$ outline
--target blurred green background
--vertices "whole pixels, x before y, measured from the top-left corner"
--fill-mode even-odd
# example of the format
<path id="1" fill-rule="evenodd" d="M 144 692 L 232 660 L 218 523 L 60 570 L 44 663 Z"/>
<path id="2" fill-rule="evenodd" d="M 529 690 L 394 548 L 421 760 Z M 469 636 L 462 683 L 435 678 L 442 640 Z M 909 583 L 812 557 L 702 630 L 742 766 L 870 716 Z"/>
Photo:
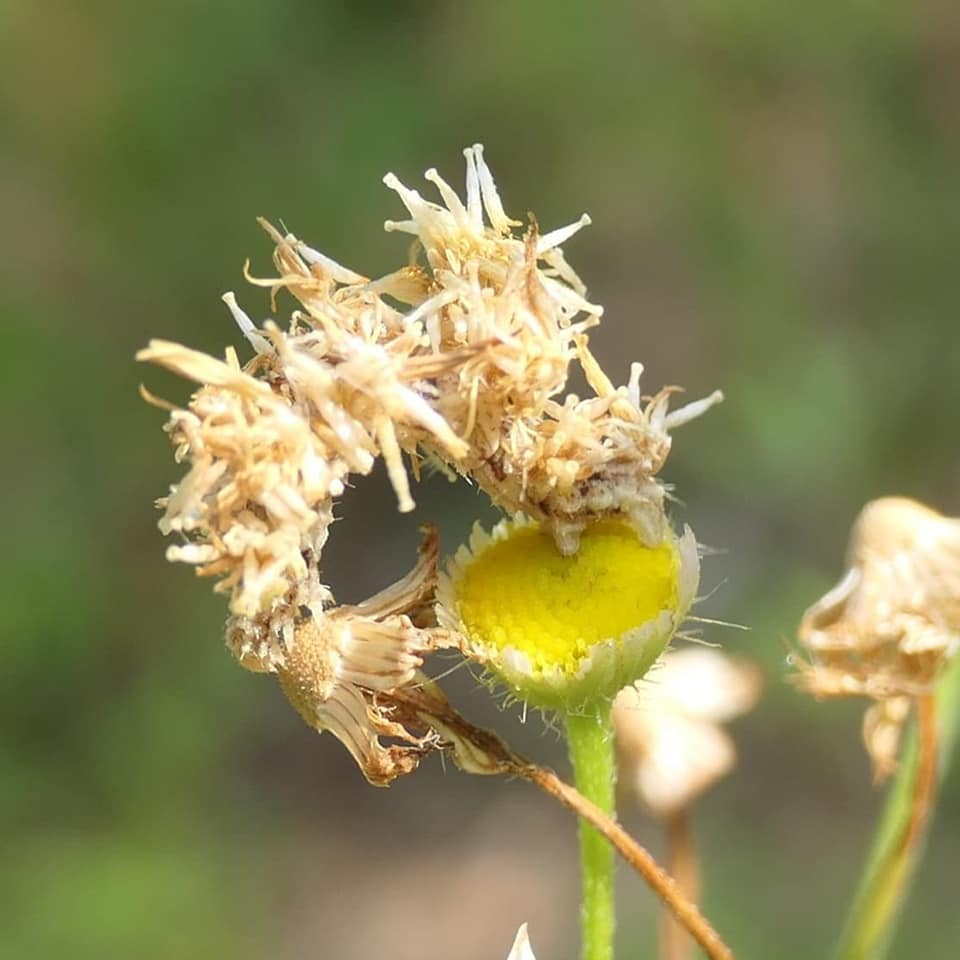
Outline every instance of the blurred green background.
<path id="1" fill-rule="evenodd" d="M 588 209 L 595 224 L 568 245 L 568 255 L 608 313 L 592 343 L 619 383 L 633 358 L 646 363 L 646 387 L 680 382 L 696 397 L 722 386 L 728 402 L 678 434 L 667 474 L 682 502 L 675 513 L 720 553 L 705 562 L 703 614 L 751 625 L 750 634 L 710 627 L 707 637 L 757 658 L 770 675 L 763 705 L 737 726 L 741 768 L 699 805 L 696 823 L 706 862 L 706 911 L 746 959 L 826 957 L 856 879 L 879 802 L 859 740 L 860 704 L 814 704 L 783 684 L 784 652 L 802 610 L 838 576 L 848 527 L 862 501 L 884 493 L 908 493 L 960 514 L 960 326 L 960 7 L 952 0 L 788 4 L 749 0 L 574 4 L 216 0 L 143 5 L 107 0 L 4 0 L 0 5 L 0 291 L 3 482 L 6 506 L 0 629 L 0 957 L 359 958 L 497 960 L 525 919 L 542 960 L 576 956 L 577 886 L 573 822 L 523 784 L 465 777 L 433 761 L 386 792 L 367 787 L 338 742 L 307 730 L 270 681 L 239 671 L 221 647 L 223 602 L 184 568 L 166 564 L 152 503 L 178 476 L 156 412 L 137 398 L 141 378 L 162 395 L 185 401 L 186 385 L 133 363 L 134 351 L 155 335 L 217 352 L 240 338 L 218 296 L 233 288 L 256 319 L 269 315 L 266 294 L 243 286 L 241 263 L 269 273 L 269 245 L 253 218 L 265 214 L 353 268 L 374 276 L 406 260 L 406 242 L 381 232 L 381 220 L 403 212 L 379 180 L 388 169 L 414 185 L 429 165 L 462 184 L 462 146 L 482 140 L 509 210 L 557 227 Z M 472 490 L 432 479 L 419 493 L 419 512 L 400 518 L 384 477 L 360 480 L 342 504 L 325 565 L 341 600 L 358 599 L 408 567 L 422 519 L 438 519 L 448 549 L 487 508 Z M 955 886 L 960 844 L 960 777 L 950 779 L 893 956 L 955 957 L 960 928 Z M 561 743 L 537 721 L 497 712 L 463 670 L 449 680 L 457 704 L 537 757 L 564 768 Z M 650 894 L 622 871 L 621 956 L 653 956 L 655 910 Z M 655 849 L 662 849 L 656 825 L 627 810 L 624 819 Z"/>

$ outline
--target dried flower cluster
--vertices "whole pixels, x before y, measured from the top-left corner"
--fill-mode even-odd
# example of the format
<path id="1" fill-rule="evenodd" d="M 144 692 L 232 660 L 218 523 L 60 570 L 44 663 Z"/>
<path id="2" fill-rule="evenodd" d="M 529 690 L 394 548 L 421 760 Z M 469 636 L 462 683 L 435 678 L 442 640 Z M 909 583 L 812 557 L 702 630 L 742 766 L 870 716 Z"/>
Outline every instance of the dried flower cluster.
<path id="1" fill-rule="evenodd" d="M 733 769 L 737 753 L 731 736 L 719 726 L 750 710 L 760 697 L 761 675 L 754 665 L 728 657 L 716 650 L 700 647 L 665 654 L 643 682 L 622 689 L 612 710 L 618 750 L 619 785 L 661 818 L 688 807 L 696 797 Z"/>
<path id="2" fill-rule="evenodd" d="M 817 697 L 864 696 L 876 701 L 864 718 L 864 739 L 878 777 L 882 778 L 894 768 L 900 733 L 912 698 L 929 694 L 944 665 L 960 648 L 960 520 L 948 518 L 919 503 L 905 498 L 884 498 L 868 503 L 853 527 L 848 554 L 848 569 L 841 582 L 805 612 L 799 630 L 799 639 L 812 661 L 800 664 L 799 684 Z"/>
<path id="3" fill-rule="evenodd" d="M 385 228 L 415 235 L 422 259 L 372 282 L 264 222 L 275 246 L 276 277 L 250 282 L 292 295 L 300 303 L 285 328 L 270 320 L 258 328 L 228 293 L 225 301 L 256 355 L 242 367 L 231 349 L 224 362 L 176 344 L 154 340 L 138 358 L 160 364 L 201 385 L 185 409 L 171 409 L 168 432 L 188 472 L 163 501 L 162 531 L 182 537 L 167 556 L 196 565 L 199 575 L 221 577 L 216 589 L 230 594 L 227 644 L 244 667 L 278 674 L 289 697 L 312 726 L 330 730 L 347 744 L 371 781 L 385 782 L 412 766 L 430 743 L 430 722 L 417 734 L 402 726 L 393 693 L 412 684 L 426 652 L 456 642 L 426 615 L 436 576 L 436 544 L 429 540 L 419 567 L 395 587 L 355 607 L 335 607 L 319 567 L 336 500 L 350 474 L 367 474 L 382 456 L 402 511 L 414 508 L 403 454 L 416 477 L 423 457 L 436 458 L 475 482 L 509 514 L 524 513 L 550 531 L 563 554 L 574 554 L 586 524 L 598 518 L 623 518 L 653 547 L 665 537 L 664 491 L 657 477 L 670 449 L 670 430 L 706 410 L 720 394 L 668 413 L 671 387 L 646 400 L 639 393 L 640 366 L 634 364 L 628 386 L 615 388 L 588 350 L 586 331 L 598 323 L 602 310 L 587 300 L 585 288 L 560 249 L 589 219 L 541 235 L 534 220 L 521 235 L 505 212 L 479 145 L 466 150 L 466 201 L 432 170 L 425 173 L 444 203 L 429 202 L 388 174 L 384 182 L 399 195 L 410 216 Z M 578 359 L 596 396 L 559 398 L 572 360 Z M 383 747 L 383 735 L 401 740 L 401 746 Z"/>

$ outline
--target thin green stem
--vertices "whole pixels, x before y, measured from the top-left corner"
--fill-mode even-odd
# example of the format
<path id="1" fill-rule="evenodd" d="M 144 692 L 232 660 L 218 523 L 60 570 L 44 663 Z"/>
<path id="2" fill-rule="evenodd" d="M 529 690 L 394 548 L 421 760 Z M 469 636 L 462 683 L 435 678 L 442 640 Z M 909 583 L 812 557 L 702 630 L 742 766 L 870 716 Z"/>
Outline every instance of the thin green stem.
<path id="1" fill-rule="evenodd" d="M 919 699 L 917 723 L 904 750 L 897 776 L 889 791 L 887 802 L 876 833 L 873 845 L 836 954 L 838 960 L 882 960 L 890 946 L 898 917 L 923 850 L 926 828 L 932 816 L 937 783 L 946 773 L 956 735 L 960 705 L 960 659 L 956 659 L 940 681 L 934 695 Z"/>
<path id="2" fill-rule="evenodd" d="M 605 838 L 582 819 L 579 824 L 579 839 L 582 879 L 581 923 L 582 927 L 582 960 L 612 960 L 615 923 L 614 888 L 614 850 Z M 586 716 L 566 715 L 568 743 L 574 774 L 574 782 L 579 792 L 592 801 L 606 814 L 611 815 L 614 809 L 615 766 L 610 707 L 606 705 L 597 708 L 597 712 Z"/>

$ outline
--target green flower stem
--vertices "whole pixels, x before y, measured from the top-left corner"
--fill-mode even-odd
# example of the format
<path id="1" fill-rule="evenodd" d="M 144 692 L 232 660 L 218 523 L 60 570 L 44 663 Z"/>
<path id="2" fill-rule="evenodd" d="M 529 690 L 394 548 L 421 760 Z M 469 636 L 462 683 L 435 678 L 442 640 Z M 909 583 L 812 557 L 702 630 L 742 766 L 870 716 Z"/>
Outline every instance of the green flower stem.
<path id="1" fill-rule="evenodd" d="M 918 703 L 918 723 L 912 730 L 875 836 L 874 842 L 836 954 L 838 960 L 882 960 L 891 944 L 897 918 L 909 892 L 909 887 L 923 850 L 925 828 L 932 816 L 937 784 L 946 773 L 956 737 L 960 707 L 960 659 L 955 659 L 939 682 L 934 696 Z"/>
<path id="2" fill-rule="evenodd" d="M 615 923 L 614 884 L 614 851 L 610 844 L 591 826 L 581 819 L 579 823 L 579 842 L 582 878 L 581 924 L 582 928 L 582 960 L 612 960 Z M 592 801 L 606 814 L 612 815 L 614 808 L 615 764 L 610 705 L 606 704 L 597 708 L 597 713 L 581 716 L 570 714 L 566 716 L 568 744 L 574 773 L 574 782 L 579 792 Z"/>

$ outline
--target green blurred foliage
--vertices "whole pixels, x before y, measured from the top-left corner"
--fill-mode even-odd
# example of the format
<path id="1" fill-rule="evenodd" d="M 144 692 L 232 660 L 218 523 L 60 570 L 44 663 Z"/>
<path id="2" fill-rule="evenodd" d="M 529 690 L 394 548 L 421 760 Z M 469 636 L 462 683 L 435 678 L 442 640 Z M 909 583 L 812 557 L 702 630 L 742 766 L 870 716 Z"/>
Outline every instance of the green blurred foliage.
<path id="1" fill-rule="evenodd" d="M 770 673 L 768 698 L 739 728 L 741 770 L 703 803 L 697 820 L 706 858 L 706 909 L 745 957 L 822 957 L 840 927 L 878 805 L 858 739 L 859 705 L 810 703 L 783 684 L 784 654 L 800 612 L 839 572 L 847 528 L 863 500 L 888 492 L 907 493 L 960 513 L 958 254 L 960 235 L 960 8 L 947 0 L 774 4 L 753 0 L 572 4 L 181 1 L 150 8 L 111 0 L 6 0 L 0 7 L 0 196 L 6 223 L 0 269 L 0 390 L 7 512 L 0 595 L 0 820 L 5 838 L 0 884 L 0 955 L 14 957 L 348 957 L 361 955 L 500 957 L 523 919 L 529 919 L 540 957 L 574 957 L 576 899 L 572 824 L 521 787 L 443 775 L 436 763 L 385 793 L 366 786 L 336 743 L 306 731 L 268 682 L 239 672 L 221 650 L 222 600 L 165 561 L 150 502 L 177 478 L 156 412 L 138 401 L 137 382 L 182 401 L 188 388 L 131 360 L 151 335 L 215 351 L 238 339 L 218 294 L 235 287 L 252 315 L 267 316 L 264 292 L 240 288 L 243 258 L 264 274 L 270 250 L 253 217 L 268 214 L 341 261 L 373 276 L 406 257 L 402 241 L 380 232 L 380 221 L 401 211 L 378 181 L 389 168 L 411 183 L 431 164 L 459 183 L 462 146 L 482 140 L 509 208 L 558 226 L 588 208 L 595 222 L 567 251 L 609 313 L 593 344 L 619 381 L 634 357 L 647 364 L 646 386 L 681 382 L 696 396 L 721 385 L 728 402 L 678 435 L 667 475 L 682 501 L 676 513 L 721 553 L 706 562 L 704 614 L 751 625 L 749 635 L 709 627 L 705 636 L 756 657 Z M 448 547 L 489 510 L 473 491 L 431 480 L 415 516 L 401 518 L 380 475 L 349 492 L 327 558 L 339 595 L 354 600 L 405 569 L 422 519 L 439 519 Z M 960 853 L 959 786 L 949 782 L 898 950 L 932 959 L 954 957 L 960 922 L 952 904 L 953 866 Z M 484 692 L 462 673 L 450 679 L 464 708 L 547 761 L 563 763 L 556 737 L 486 705 Z M 648 894 L 622 873 L 623 955 L 652 955 L 654 910 Z M 625 815 L 656 848 L 655 825 Z"/>

